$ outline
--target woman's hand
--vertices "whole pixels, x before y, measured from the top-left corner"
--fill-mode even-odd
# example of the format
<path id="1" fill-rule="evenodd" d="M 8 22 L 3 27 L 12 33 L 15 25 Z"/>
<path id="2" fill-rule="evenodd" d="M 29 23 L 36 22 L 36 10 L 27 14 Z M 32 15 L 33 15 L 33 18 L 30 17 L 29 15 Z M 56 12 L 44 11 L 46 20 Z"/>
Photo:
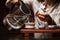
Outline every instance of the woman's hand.
<path id="1" fill-rule="evenodd" d="M 52 18 L 46 13 L 36 13 L 36 15 L 39 19 L 43 21 L 47 21 L 47 22 Z"/>
<path id="2" fill-rule="evenodd" d="M 14 3 L 18 3 L 18 0 L 12 0 L 11 3 L 16 4 Z"/>

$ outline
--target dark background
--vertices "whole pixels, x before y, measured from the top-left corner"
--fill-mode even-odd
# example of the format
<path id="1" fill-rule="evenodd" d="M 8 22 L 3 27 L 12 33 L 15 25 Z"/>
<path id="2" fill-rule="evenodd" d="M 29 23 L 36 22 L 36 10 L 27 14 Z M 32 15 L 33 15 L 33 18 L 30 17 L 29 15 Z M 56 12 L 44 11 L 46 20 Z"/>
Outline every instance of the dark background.
<path id="1" fill-rule="evenodd" d="M 6 30 L 3 24 L 3 20 L 6 15 L 7 15 L 8 11 L 8 9 L 5 5 L 6 0 L 0 0 L 0 33 L 7 31 Z"/>

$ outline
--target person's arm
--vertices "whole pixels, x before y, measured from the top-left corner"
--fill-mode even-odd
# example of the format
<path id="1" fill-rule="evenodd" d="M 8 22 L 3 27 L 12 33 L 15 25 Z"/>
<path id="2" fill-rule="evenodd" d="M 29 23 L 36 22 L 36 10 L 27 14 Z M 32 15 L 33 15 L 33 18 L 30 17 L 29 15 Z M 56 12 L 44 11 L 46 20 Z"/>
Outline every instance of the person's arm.
<path id="1" fill-rule="evenodd" d="M 5 2 L 6 7 L 10 8 L 11 6 L 19 2 L 17 1 L 19 0 L 6 0 L 6 4 Z"/>
<path id="2" fill-rule="evenodd" d="M 24 3 L 29 5 L 32 4 L 33 0 L 22 0 Z"/>
<path id="3" fill-rule="evenodd" d="M 10 2 L 14 4 L 18 2 L 18 0 L 12 0 L 12 1 Z"/>
<path id="4" fill-rule="evenodd" d="M 52 18 L 51 18 L 49 14 L 45 13 L 43 13 L 37 12 L 36 15 L 41 21 L 45 21 L 49 24 L 47 25 L 56 25 L 56 24 Z"/>
<path id="5" fill-rule="evenodd" d="M 34 15 L 36 15 L 36 14 L 39 9 L 39 4 L 38 6 L 39 2 L 36 0 L 34 0 L 32 4 L 32 8 L 33 8 Z"/>
<path id="6" fill-rule="evenodd" d="M 54 20 L 58 27 L 59 26 L 60 28 L 60 11 L 59 11 L 56 16 Z"/>

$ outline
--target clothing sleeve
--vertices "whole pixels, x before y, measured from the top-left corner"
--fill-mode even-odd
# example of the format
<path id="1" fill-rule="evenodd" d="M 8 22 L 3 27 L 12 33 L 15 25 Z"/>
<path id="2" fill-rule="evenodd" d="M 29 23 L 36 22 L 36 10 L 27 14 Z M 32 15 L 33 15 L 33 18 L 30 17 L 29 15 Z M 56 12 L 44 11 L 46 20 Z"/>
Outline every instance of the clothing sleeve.
<path id="1" fill-rule="evenodd" d="M 29 5 L 30 4 L 34 1 L 32 0 L 22 0 L 24 3 Z"/>
<path id="2" fill-rule="evenodd" d="M 32 6 L 34 14 L 38 11 L 39 7 L 37 0 L 34 0 L 32 4 Z"/>
<path id="3" fill-rule="evenodd" d="M 58 27 L 59 25 L 60 27 L 60 9 L 57 15 L 54 20 Z"/>
<path id="4" fill-rule="evenodd" d="M 60 3 L 57 9 L 57 14 L 54 20 L 56 22 L 57 26 L 59 26 L 60 28 Z"/>
<path id="5" fill-rule="evenodd" d="M 56 4 L 59 6 L 55 7 L 54 12 L 53 10 L 51 14 L 50 15 L 50 16 L 55 23 L 56 25 L 60 27 L 60 5 Z"/>

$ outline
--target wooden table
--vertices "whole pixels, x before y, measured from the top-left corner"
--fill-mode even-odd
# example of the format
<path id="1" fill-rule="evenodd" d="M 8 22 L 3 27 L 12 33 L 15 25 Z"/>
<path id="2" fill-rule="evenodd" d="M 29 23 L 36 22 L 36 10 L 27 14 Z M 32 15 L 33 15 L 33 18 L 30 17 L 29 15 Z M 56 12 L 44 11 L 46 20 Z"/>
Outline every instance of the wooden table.
<path id="1" fill-rule="evenodd" d="M 25 40 L 29 40 L 29 33 L 60 33 L 60 29 L 21 29 L 20 32 L 25 34 L 24 35 L 25 37 L 24 36 Z"/>

